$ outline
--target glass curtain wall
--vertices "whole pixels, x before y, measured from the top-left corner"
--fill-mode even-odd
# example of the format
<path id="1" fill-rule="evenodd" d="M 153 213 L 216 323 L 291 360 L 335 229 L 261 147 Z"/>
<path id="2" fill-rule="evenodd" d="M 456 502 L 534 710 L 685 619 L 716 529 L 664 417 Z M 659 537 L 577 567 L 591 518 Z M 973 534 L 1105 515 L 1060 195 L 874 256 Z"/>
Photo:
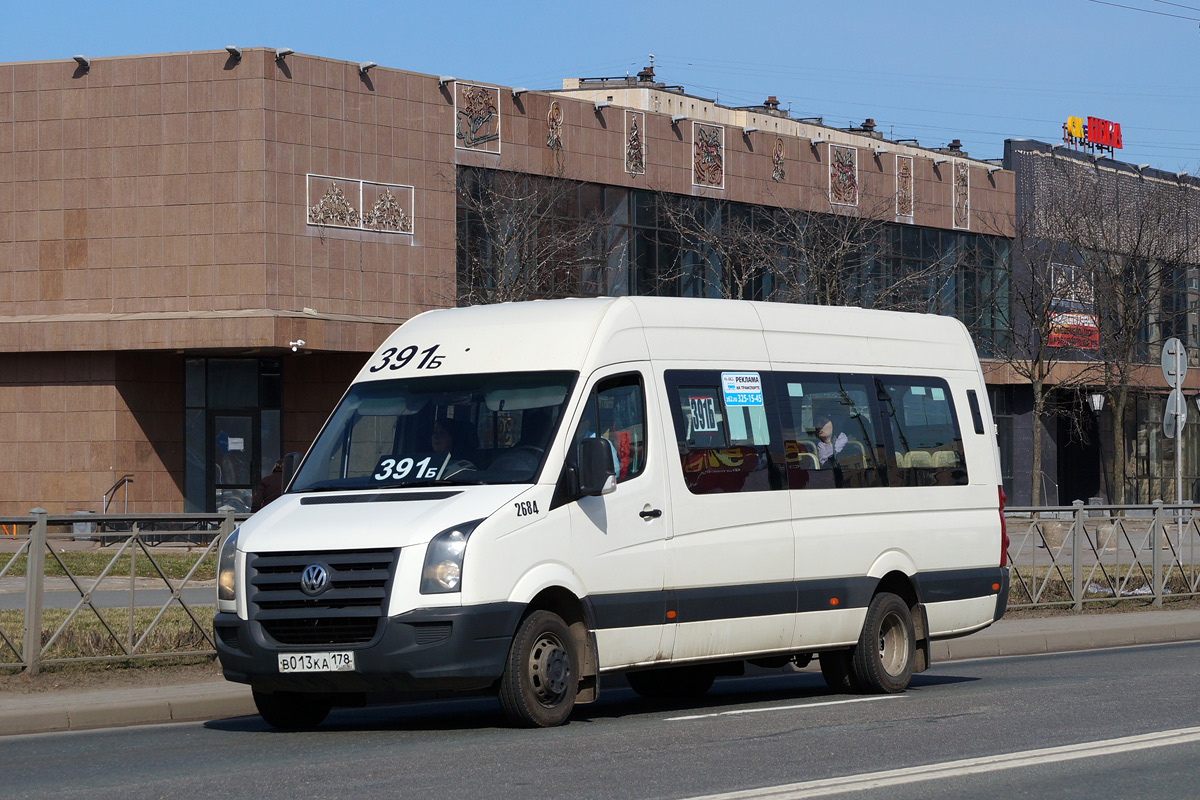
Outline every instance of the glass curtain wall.
<path id="1" fill-rule="evenodd" d="M 595 232 L 596 264 L 536 296 L 627 295 L 697 296 L 718 297 L 730 295 L 728 276 L 732 264 L 722 264 L 720 249 L 737 252 L 720 238 L 727 225 L 740 232 L 769 231 L 783 222 L 779 209 L 559 180 L 551 215 L 540 223 L 555 231 L 602 216 L 604 224 Z M 846 282 L 847 303 L 875 307 L 880 289 L 907 280 L 903 309 L 956 316 L 970 328 L 982 358 L 996 355 L 1010 346 L 1010 241 L 1004 238 L 891 223 L 879 223 L 864 227 L 858 234 L 864 238 L 843 260 L 856 273 Z M 460 286 L 464 284 L 466 270 L 496 269 L 510 257 L 496 251 L 497 245 L 488 236 L 499 227 L 484 219 L 479 204 L 465 201 L 462 192 L 486 182 L 491 171 L 472 167 L 459 167 L 457 262 Z M 769 272 L 746 282 L 741 295 L 749 299 L 773 299 L 778 289 Z M 518 226 L 522 217 L 541 213 L 534 205 L 524 210 L 510 203 L 503 212 Z M 679 230 L 681 218 L 691 226 L 704 226 L 703 236 Z M 778 269 L 804 269 L 803 263 L 789 263 L 785 252 Z M 670 212 L 662 206 L 668 202 L 675 204 Z"/>

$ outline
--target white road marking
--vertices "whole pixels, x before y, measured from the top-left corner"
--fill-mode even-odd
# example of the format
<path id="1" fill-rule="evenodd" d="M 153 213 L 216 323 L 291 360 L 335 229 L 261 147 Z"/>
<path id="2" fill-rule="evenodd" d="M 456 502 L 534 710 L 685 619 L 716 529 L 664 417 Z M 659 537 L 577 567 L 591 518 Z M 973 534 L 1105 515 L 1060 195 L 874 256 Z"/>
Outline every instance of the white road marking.
<path id="1" fill-rule="evenodd" d="M 832 701 L 799 704 L 784 706 L 774 706 L 746 709 L 741 709 L 707 714 L 670 717 L 665 721 L 683 721 L 714 718 L 724 716 L 728 716 L 812 708 L 862 702 L 867 702 L 879 700 L 896 699 L 905 695 L 884 695 L 872 697 L 855 698 Z"/>
<path id="2" fill-rule="evenodd" d="M 1037 765 L 1105 756 L 1134 751 L 1185 744 L 1200 741 L 1200 726 L 1134 736 L 946 762 L 916 767 L 899 769 L 696 797 L 688 800 L 798 800 L 850 792 L 863 791 L 910 783 L 1021 768 Z"/>

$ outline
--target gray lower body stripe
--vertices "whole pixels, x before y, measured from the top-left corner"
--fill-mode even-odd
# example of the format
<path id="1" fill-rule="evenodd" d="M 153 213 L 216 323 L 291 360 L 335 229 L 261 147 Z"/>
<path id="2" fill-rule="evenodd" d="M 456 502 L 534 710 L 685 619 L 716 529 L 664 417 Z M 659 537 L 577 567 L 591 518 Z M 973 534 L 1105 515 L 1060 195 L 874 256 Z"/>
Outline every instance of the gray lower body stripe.
<path id="1" fill-rule="evenodd" d="M 798 581 L 592 595 L 587 599 L 595 629 L 606 629 L 790 614 L 837 609 L 864 608 L 868 606 L 878 584 L 878 579 L 862 576 Z M 912 578 L 922 603 L 943 602 L 989 596 L 998 592 L 991 587 L 995 584 L 1006 585 L 1002 578 L 1003 568 L 936 571 L 919 573 Z M 667 620 L 667 611 L 676 611 L 674 619 Z"/>

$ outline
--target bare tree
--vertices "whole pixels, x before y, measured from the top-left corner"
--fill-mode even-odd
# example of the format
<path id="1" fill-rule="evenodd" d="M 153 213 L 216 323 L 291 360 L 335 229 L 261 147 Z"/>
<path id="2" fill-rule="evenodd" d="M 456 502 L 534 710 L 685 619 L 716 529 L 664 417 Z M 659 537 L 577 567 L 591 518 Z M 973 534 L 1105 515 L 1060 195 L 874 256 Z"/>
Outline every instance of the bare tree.
<path id="1" fill-rule="evenodd" d="M 560 178 L 501 171 L 459 168 L 455 182 L 461 211 L 457 241 L 457 303 L 467 305 L 597 294 L 609 247 L 608 225 L 602 209 L 580 207 L 580 183 Z"/>
<path id="2" fill-rule="evenodd" d="M 666 232 L 679 254 L 676 263 L 659 271 L 658 280 L 661 285 L 676 285 L 684 294 L 731 299 L 762 299 L 781 262 L 781 246 L 770 210 L 716 200 L 708 200 L 660 192 L 655 199 L 660 228 Z"/>
<path id="3" fill-rule="evenodd" d="M 891 232 L 885 216 L 894 206 L 894 198 L 887 197 L 871 208 L 831 206 L 825 211 L 781 207 L 767 208 L 660 193 L 656 199 L 660 225 L 676 237 L 681 254 L 678 264 L 662 273 L 663 281 L 687 283 L 691 294 L 737 299 L 770 299 L 775 301 L 824 305 L 856 305 L 869 308 L 939 312 L 938 299 L 965 262 L 957 252 L 931 263 L 901 262 L 890 257 Z"/>
<path id="4" fill-rule="evenodd" d="M 882 217 L 894 207 L 894 197 L 885 197 L 871 208 L 830 206 L 827 211 L 784 208 L 779 211 L 778 237 L 784 257 L 777 279 L 776 297 L 783 301 L 824 305 L 856 305 L 868 308 L 917 311 L 930 311 L 930 300 L 938 295 L 949 264 L 933 263 L 902 269 L 890 257 L 890 229 Z"/>

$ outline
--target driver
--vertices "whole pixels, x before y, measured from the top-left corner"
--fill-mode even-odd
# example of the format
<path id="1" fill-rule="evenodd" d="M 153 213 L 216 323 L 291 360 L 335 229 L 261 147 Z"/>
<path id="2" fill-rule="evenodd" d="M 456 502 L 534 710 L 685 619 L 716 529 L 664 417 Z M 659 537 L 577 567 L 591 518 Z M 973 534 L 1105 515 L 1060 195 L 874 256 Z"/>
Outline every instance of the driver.
<path id="1" fill-rule="evenodd" d="M 435 455 L 442 456 L 449 455 L 449 459 L 439 477 L 446 478 L 465 471 L 477 469 L 473 463 L 463 458 L 455 459 L 453 455 L 457 438 L 460 451 L 470 449 L 462 446 L 469 439 L 467 430 L 456 420 L 448 418 L 435 420 L 431 437 L 431 447 Z"/>

